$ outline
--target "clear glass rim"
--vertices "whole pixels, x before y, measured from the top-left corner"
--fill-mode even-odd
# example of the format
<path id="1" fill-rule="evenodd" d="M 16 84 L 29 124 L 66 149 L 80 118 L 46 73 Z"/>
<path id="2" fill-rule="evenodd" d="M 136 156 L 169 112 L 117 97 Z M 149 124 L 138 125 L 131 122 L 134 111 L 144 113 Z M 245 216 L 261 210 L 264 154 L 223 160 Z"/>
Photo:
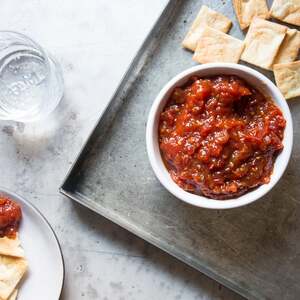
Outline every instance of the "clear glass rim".
<path id="1" fill-rule="evenodd" d="M 47 52 L 48 51 L 45 51 L 43 47 L 29 36 L 25 34 L 16 31 L 10 30 L 0 30 L 0 41 L 1 39 L 1 34 L 11 34 L 17 36 L 15 37 L 20 37 L 24 39 L 26 42 L 26 40 L 34 45 L 35 49 L 36 47 L 38 51 L 41 52 L 42 56 L 45 60 L 47 65 L 47 72 L 51 71 L 50 70 L 49 56 Z"/>
<path id="2" fill-rule="evenodd" d="M 46 67 L 46 76 L 50 78 L 50 77 L 55 76 L 57 81 L 58 81 L 58 85 L 63 86 L 63 79 L 61 70 L 55 59 L 45 50 L 43 48 L 40 44 L 27 35 L 22 33 L 11 30 L 0 30 L 0 41 L 2 35 L 7 35 L 7 38 L 11 38 L 13 44 L 13 38 L 19 39 L 24 42 L 24 46 L 29 45 L 33 48 L 35 48 L 37 52 L 39 52 L 41 56 L 44 60 Z M 27 117 L 26 114 L 20 115 L 16 118 L 12 118 L 9 116 L 1 115 L 0 120 L 7 121 L 12 121 L 24 123 L 29 123 L 34 122 L 46 116 L 52 112 L 57 106 L 63 96 L 63 89 L 61 86 L 62 91 L 59 97 L 51 107 L 49 111 L 43 110 L 42 106 L 41 109 L 43 116 L 38 117 L 37 113 L 36 117 Z M 53 71 L 53 65 L 58 69 L 54 72 Z M 56 73 L 55 75 L 51 73 Z"/>

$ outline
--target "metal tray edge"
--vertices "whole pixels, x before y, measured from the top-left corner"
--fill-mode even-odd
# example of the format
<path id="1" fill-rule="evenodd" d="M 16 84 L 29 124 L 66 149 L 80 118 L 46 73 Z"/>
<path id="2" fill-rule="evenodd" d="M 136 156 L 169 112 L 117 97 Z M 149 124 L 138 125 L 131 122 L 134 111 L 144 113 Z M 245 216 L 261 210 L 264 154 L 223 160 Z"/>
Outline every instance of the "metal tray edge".
<path id="1" fill-rule="evenodd" d="M 113 94 L 104 109 L 95 123 L 90 133 L 83 144 L 79 152 L 75 157 L 74 161 L 64 177 L 63 181 L 59 188 L 59 192 L 64 191 L 69 178 L 79 162 L 81 156 L 89 142 L 92 136 L 103 116 L 105 115 L 113 100 L 118 94 L 122 89 L 130 74 L 136 65 L 144 49 L 152 38 L 152 35 L 156 28 L 159 22 L 174 3 L 174 0 L 169 0 L 163 8 L 161 13 L 159 15 L 148 33 L 134 56 L 129 64 L 129 66 L 122 77 L 119 84 L 113 93 Z"/>
<path id="2" fill-rule="evenodd" d="M 113 214 L 92 204 L 87 198 L 80 194 L 76 194 L 72 193 L 60 188 L 59 190 L 61 194 L 86 207 L 100 215 L 110 221 L 124 229 L 132 233 L 136 236 L 142 239 L 151 244 L 187 265 L 223 285 L 232 290 L 243 297 L 250 299 L 264 299 L 259 295 L 252 293 L 245 289 L 241 289 L 237 284 L 229 280 L 222 276 L 218 276 L 214 271 L 206 266 L 199 264 L 195 267 L 192 263 L 185 259 L 174 249 L 173 253 L 168 249 L 167 245 L 161 243 L 157 241 L 155 237 L 148 235 L 142 234 L 137 227 L 131 225 L 125 220 L 119 218 L 115 218 Z"/>

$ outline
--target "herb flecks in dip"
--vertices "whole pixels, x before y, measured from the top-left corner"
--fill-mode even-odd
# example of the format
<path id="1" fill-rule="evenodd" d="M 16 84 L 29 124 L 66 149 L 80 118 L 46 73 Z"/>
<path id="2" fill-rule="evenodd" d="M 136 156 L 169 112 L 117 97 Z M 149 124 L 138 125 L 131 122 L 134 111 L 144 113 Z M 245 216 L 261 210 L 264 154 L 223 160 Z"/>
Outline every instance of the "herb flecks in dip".
<path id="1" fill-rule="evenodd" d="M 271 99 L 267 98 L 257 90 L 236 76 L 220 76 L 205 78 L 192 77 L 186 85 L 180 88 L 175 88 L 160 116 L 159 131 L 159 144 L 162 156 L 172 178 L 180 187 L 187 191 L 217 199 L 225 199 L 237 197 L 258 186 L 269 182 L 276 157 L 283 147 L 282 141 L 286 122 L 280 110 Z"/>

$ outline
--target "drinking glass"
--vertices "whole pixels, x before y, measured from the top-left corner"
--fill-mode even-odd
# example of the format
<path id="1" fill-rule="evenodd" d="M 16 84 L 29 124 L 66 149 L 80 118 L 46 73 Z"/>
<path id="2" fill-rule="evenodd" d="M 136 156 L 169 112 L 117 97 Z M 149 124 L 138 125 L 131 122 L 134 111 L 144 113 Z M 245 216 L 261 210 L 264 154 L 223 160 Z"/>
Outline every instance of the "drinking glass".
<path id="1" fill-rule="evenodd" d="M 55 60 L 39 45 L 30 38 L 20 33 L 9 31 L 0 31 L 0 120 L 11 120 L 19 122 L 32 122 L 43 118 L 55 109 L 62 97 L 63 93 L 63 79 L 61 69 Z"/>

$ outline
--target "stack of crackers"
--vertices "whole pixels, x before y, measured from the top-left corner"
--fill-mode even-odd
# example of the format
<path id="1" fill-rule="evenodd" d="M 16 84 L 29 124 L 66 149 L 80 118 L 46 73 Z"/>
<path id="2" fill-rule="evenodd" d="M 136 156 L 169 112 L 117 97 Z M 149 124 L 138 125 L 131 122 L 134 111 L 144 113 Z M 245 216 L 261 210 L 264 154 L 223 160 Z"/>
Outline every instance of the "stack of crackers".
<path id="1" fill-rule="evenodd" d="M 25 258 L 23 249 L 20 245 L 20 241 L 18 235 L 13 239 L 5 237 L 0 238 L 0 300 L 14 300 L 17 298 L 18 290 L 18 285 L 26 272 L 28 264 Z"/>
<path id="2" fill-rule="evenodd" d="M 249 28 L 244 41 L 235 38 L 227 34 L 232 25 L 232 21 L 225 16 L 205 6 L 202 7 L 182 43 L 184 47 L 194 52 L 193 59 L 199 63 L 222 62 L 238 63 L 240 59 L 246 62 L 268 70 L 273 70 L 277 85 L 286 99 L 293 98 L 300 95 L 300 61 L 296 61 L 300 46 L 300 32 L 295 29 L 288 28 L 290 27 L 265 20 L 271 17 L 275 18 L 281 21 L 295 25 L 300 27 L 300 0 L 275 0 L 269 12 L 266 0 L 232 0 L 234 9 L 236 13 L 241 29 Z"/>

